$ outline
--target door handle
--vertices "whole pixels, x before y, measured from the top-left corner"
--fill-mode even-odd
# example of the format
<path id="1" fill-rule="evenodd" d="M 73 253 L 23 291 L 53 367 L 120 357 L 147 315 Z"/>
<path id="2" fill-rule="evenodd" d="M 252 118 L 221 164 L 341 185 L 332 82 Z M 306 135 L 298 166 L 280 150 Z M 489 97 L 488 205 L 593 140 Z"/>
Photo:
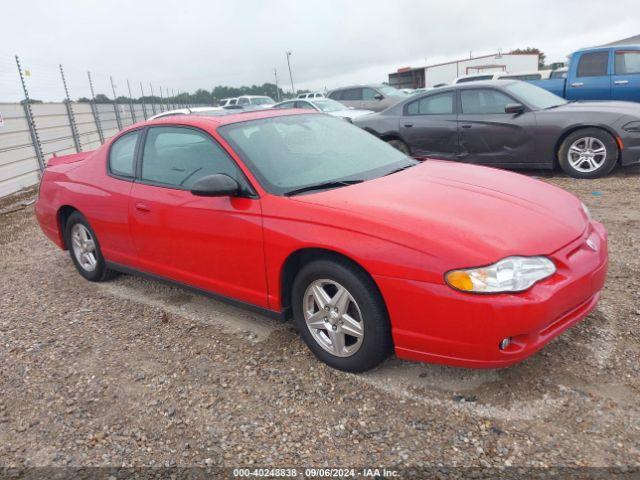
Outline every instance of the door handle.
<path id="1" fill-rule="evenodd" d="M 627 80 L 618 80 L 613 82 L 615 83 L 613 84 L 618 85 L 625 85 L 629 83 L 629 81 Z"/>
<path id="2" fill-rule="evenodd" d="M 409 128 L 413 127 L 413 124 L 411 123 L 406 123 L 405 122 L 404 127 Z"/>
<path id="3" fill-rule="evenodd" d="M 584 83 L 582 82 L 575 82 L 577 83 L 573 83 L 572 82 L 571 87 L 580 87 L 584 86 Z"/>
<path id="4" fill-rule="evenodd" d="M 150 208 L 146 205 L 142 203 L 138 203 L 135 205 L 135 209 L 143 213 L 147 213 L 150 212 Z"/>
<path id="5" fill-rule="evenodd" d="M 472 125 L 470 124 L 464 124 L 460 126 L 463 128 L 468 129 L 472 128 Z"/>

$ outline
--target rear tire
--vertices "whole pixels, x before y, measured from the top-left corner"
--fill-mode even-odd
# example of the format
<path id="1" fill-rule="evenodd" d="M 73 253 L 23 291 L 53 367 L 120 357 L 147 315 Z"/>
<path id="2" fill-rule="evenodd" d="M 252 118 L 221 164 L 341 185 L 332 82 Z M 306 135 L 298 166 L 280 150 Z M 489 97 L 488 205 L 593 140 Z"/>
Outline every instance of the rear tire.
<path id="1" fill-rule="evenodd" d="M 392 139 L 387 141 L 387 143 L 403 153 L 409 156 L 411 155 L 410 147 L 403 141 L 398 139 Z"/>
<path id="2" fill-rule="evenodd" d="M 617 163 L 619 152 L 615 139 L 607 132 L 599 128 L 584 128 L 571 133 L 563 141 L 558 152 L 558 161 L 563 171 L 571 177 L 589 179 L 598 178 L 610 173 Z"/>
<path id="3" fill-rule="evenodd" d="M 383 361 L 392 351 L 392 344 L 389 320 L 383 299 L 372 279 L 363 271 L 346 261 L 336 258 L 323 258 L 309 263 L 300 270 L 294 281 L 292 291 L 292 302 L 294 322 L 301 337 L 316 357 L 331 367 L 348 372 L 362 372 L 373 368 Z"/>
<path id="4" fill-rule="evenodd" d="M 65 230 L 65 241 L 69 251 L 72 260 L 79 273 L 86 279 L 90 281 L 97 282 L 109 280 L 117 275 L 115 271 L 107 268 L 105 260 L 102 254 L 98 240 L 93 230 L 88 222 L 83 215 L 76 211 L 71 214 L 66 221 Z"/>

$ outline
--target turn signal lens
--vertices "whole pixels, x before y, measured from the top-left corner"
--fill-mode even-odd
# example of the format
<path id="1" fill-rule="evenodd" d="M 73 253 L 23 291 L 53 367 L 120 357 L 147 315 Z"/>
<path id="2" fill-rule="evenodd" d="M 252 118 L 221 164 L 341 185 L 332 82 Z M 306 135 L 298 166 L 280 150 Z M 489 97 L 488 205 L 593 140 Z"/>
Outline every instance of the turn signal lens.
<path id="1" fill-rule="evenodd" d="M 546 257 L 531 257 L 511 256 L 485 267 L 455 270 L 445 273 L 445 282 L 455 289 L 466 292 L 483 293 L 520 292 L 526 290 L 539 281 L 553 275 L 557 270 L 552 260 Z"/>
<path id="2" fill-rule="evenodd" d="M 468 273 L 461 271 L 455 271 L 447 273 L 447 283 L 457 289 L 465 291 L 469 291 L 473 290 L 473 283 Z"/>

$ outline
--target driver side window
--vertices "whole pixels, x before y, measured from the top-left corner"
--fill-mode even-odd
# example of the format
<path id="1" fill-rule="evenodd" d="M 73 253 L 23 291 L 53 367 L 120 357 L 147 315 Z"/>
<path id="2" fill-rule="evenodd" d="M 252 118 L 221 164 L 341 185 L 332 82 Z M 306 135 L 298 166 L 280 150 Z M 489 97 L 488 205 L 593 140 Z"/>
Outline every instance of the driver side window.
<path id="1" fill-rule="evenodd" d="M 233 161 L 219 145 L 206 134 L 195 129 L 179 127 L 153 127 L 148 130 L 143 152 L 141 180 L 152 184 L 189 190 L 196 181 L 205 176 L 218 173 L 227 174 L 244 185 L 243 176 Z"/>

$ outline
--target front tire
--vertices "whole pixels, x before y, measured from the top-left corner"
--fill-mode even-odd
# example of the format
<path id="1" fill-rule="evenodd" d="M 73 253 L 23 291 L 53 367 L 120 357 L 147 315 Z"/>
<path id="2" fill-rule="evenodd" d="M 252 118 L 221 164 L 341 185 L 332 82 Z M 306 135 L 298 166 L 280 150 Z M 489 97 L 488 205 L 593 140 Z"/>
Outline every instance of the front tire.
<path id="1" fill-rule="evenodd" d="M 598 128 L 584 128 L 569 134 L 562 143 L 558 153 L 559 163 L 564 172 L 572 177 L 589 179 L 598 178 L 608 174 L 615 166 L 618 156 L 618 149 L 615 139 L 607 132 Z"/>
<path id="2" fill-rule="evenodd" d="M 398 139 L 392 139 L 387 141 L 387 143 L 403 153 L 409 156 L 411 155 L 410 147 L 403 141 Z"/>
<path id="3" fill-rule="evenodd" d="M 83 215 L 76 211 L 70 215 L 66 222 L 65 233 L 65 240 L 72 260 L 79 273 L 86 279 L 94 282 L 105 281 L 111 279 L 118 273 L 107 268 L 105 260 L 102 254 L 98 240 L 93 230 L 88 222 Z"/>
<path id="4" fill-rule="evenodd" d="M 312 352 L 323 362 L 334 368 L 349 372 L 362 372 L 373 368 L 383 361 L 392 351 L 392 343 L 388 315 L 382 298 L 372 279 L 361 270 L 346 261 L 326 258 L 313 261 L 303 267 L 294 280 L 292 291 L 292 301 L 294 322 L 300 335 Z"/>

